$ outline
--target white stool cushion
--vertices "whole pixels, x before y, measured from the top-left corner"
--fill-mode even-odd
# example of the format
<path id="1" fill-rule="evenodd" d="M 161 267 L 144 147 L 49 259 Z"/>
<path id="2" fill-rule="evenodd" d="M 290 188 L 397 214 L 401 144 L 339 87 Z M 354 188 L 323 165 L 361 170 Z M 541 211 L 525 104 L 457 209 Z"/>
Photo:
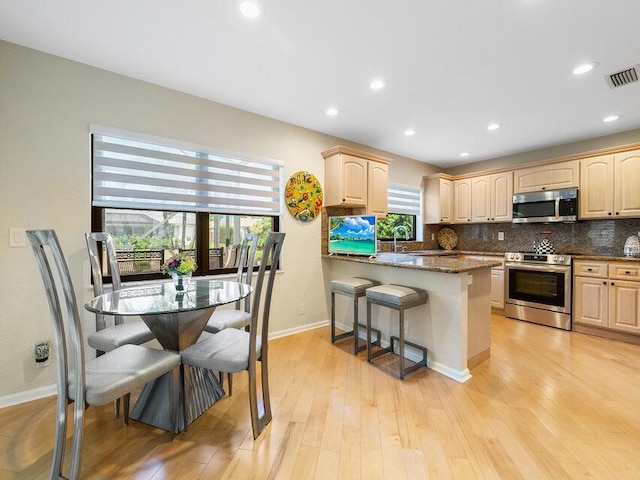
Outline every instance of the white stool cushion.
<path id="1" fill-rule="evenodd" d="M 421 300 L 427 301 L 427 292 L 424 290 L 416 288 L 397 285 L 388 284 L 386 285 L 375 286 L 366 290 L 366 297 L 375 301 L 380 304 L 386 304 L 392 306 L 400 306 L 417 302 Z"/>
<path id="2" fill-rule="evenodd" d="M 341 293 L 353 295 L 363 293 L 367 289 L 376 285 L 379 285 L 379 282 L 363 278 L 353 277 L 354 278 L 337 279 L 330 282 L 331 291 L 335 293 Z"/>

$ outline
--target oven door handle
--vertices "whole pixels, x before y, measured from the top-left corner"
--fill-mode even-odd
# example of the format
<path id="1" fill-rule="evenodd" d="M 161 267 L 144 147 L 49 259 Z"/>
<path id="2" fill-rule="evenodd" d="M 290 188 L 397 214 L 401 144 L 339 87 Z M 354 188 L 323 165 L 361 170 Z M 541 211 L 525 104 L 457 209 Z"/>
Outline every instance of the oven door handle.
<path id="1" fill-rule="evenodd" d="M 524 270 L 534 271 L 545 272 L 566 273 L 570 271 L 570 266 L 557 266 L 541 264 L 539 265 L 530 265 L 519 263 L 505 262 L 505 268 Z"/>

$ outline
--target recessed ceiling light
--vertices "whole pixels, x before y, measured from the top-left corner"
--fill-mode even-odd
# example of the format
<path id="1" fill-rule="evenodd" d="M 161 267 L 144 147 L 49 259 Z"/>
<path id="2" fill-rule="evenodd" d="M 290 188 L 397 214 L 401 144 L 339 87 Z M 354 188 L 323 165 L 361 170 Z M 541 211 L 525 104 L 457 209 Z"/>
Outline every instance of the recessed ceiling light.
<path id="1" fill-rule="evenodd" d="M 589 62 L 577 66 L 572 72 L 575 75 L 581 75 L 586 73 L 590 71 L 597 66 L 597 62 Z"/>
<path id="2" fill-rule="evenodd" d="M 613 122 L 619 119 L 619 116 L 617 115 L 609 115 L 603 119 L 603 122 L 610 123 L 608 122 Z"/>
<path id="3" fill-rule="evenodd" d="M 338 114 L 338 110 L 336 108 L 332 107 L 331 107 L 326 110 L 326 115 L 331 116 L 335 116 Z"/>
<path id="4" fill-rule="evenodd" d="M 462 152 L 461 154 L 460 152 L 460 157 L 466 157 L 470 155 L 469 152 Z"/>
<path id="5" fill-rule="evenodd" d="M 492 123 L 486 128 L 491 131 L 499 129 L 501 126 L 500 124 L 496 123 Z"/>
<path id="6" fill-rule="evenodd" d="M 245 17 L 249 18 L 254 19 L 260 16 L 263 10 L 263 7 L 259 0 L 241 0 L 239 6 L 241 12 Z"/>
<path id="7" fill-rule="evenodd" d="M 404 133 L 405 136 L 413 136 L 416 132 L 415 130 L 410 128 L 410 129 L 405 130 Z"/>
<path id="8" fill-rule="evenodd" d="M 373 90 L 378 90 L 382 89 L 385 85 L 384 81 L 380 79 L 374 79 L 370 84 L 370 88 Z"/>

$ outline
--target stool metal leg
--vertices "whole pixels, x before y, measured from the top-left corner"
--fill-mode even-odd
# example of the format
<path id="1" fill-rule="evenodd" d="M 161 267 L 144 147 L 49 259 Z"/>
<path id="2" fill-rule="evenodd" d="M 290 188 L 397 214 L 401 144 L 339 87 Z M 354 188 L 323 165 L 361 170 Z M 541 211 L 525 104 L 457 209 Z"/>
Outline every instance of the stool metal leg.
<path id="1" fill-rule="evenodd" d="M 404 354 L 405 341 L 404 336 L 404 309 L 400 306 L 399 313 L 399 336 L 400 340 L 399 344 L 400 366 L 400 379 L 404 380 L 404 374 L 405 370 L 404 367 L 404 363 L 405 359 Z"/>
<path id="2" fill-rule="evenodd" d="M 335 293 L 331 291 L 331 342 L 335 344 L 335 341 L 343 339 L 348 337 L 352 335 L 353 331 L 340 334 L 336 335 L 335 318 Z"/>
<path id="3" fill-rule="evenodd" d="M 353 318 L 353 327 L 352 327 L 354 343 L 354 347 L 353 351 L 354 355 L 357 355 L 359 351 L 358 346 L 359 348 L 359 337 L 358 322 L 359 324 L 358 309 L 359 297 L 355 296 L 353 300 L 354 305 Z M 369 337 L 367 340 L 370 341 Z"/>

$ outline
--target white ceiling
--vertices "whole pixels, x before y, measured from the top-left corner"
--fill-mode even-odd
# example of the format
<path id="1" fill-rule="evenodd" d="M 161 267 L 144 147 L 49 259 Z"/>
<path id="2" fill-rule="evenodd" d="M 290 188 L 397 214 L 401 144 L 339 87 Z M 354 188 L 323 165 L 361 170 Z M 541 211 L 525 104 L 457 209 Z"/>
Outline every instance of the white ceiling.
<path id="1" fill-rule="evenodd" d="M 391 152 L 446 167 L 562 143 L 640 128 L 640 82 L 612 90 L 603 77 L 640 63 L 640 0 L 262 0 L 265 9 L 261 19 L 250 21 L 239 14 L 237 0 L 112 0 L 101 2 L 82 0 L 0 0 L 0 38 L 12 42 Z M 579 62 L 599 61 L 597 69 L 579 78 L 570 73 Z M 368 89 L 373 78 L 383 78 L 387 86 L 379 92 Z M 609 114 L 622 115 L 617 122 L 603 124 L 602 119 Z M 329 105 L 340 109 L 337 117 L 324 115 Z M 486 128 L 494 121 L 503 127 L 490 133 Z M 411 138 L 402 134 L 410 127 L 417 131 Z M 471 152 L 468 158 L 459 157 L 462 151 Z"/>

